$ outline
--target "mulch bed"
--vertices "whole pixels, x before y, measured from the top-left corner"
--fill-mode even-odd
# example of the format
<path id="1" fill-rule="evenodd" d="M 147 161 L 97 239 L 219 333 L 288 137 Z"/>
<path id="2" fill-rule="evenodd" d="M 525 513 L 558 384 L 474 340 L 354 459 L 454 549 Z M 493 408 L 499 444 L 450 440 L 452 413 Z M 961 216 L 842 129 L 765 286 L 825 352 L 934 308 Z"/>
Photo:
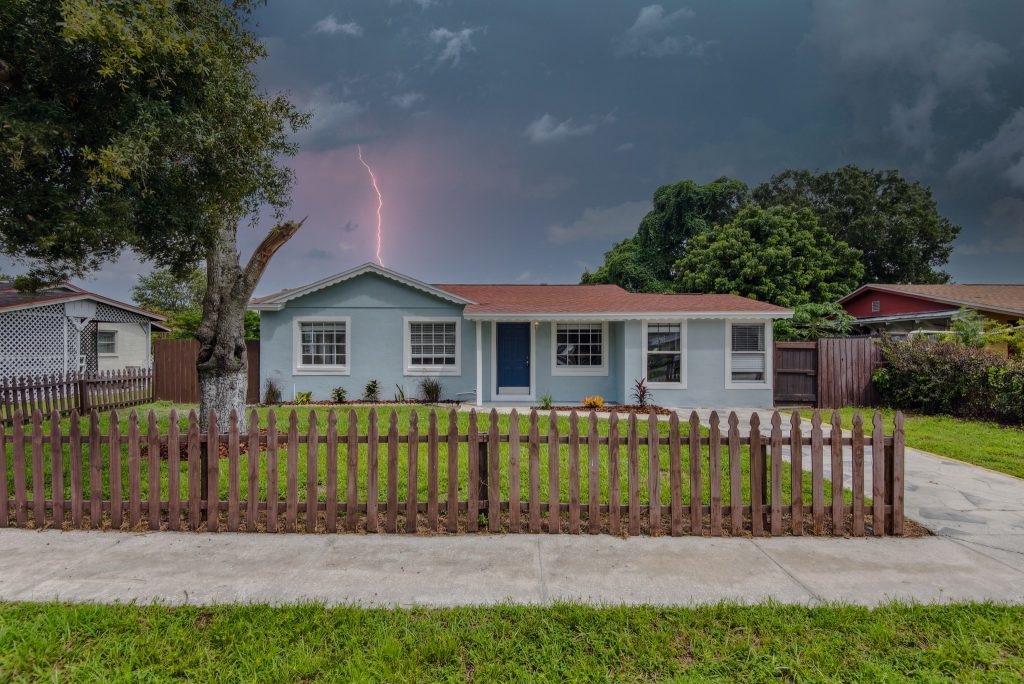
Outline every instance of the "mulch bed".
<path id="1" fill-rule="evenodd" d="M 599 414 L 607 414 L 614 412 L 621 414 L 637 414 L 647 416 L 653 411 L 656 415 L 671 416 L 673 412 L 663 407 L 657 406 L 642 407 L 635 405 L 615 405 L 613 406 L 606 406 L 599 409 L 591 409 L 587 407 L 579 406 L 553 406 L 549 408 L 545 408 L 540 406 L 534 406 L 530 408 L 540 411 L 548 411 L 553 410 L 563 412 L 575 411 L 579 413 L 588 413 L 592 410 Z"/>
<path id="2" fill-rule="evenodd" d="M 441 400 L 434 402 L 430 402 L 423 400 L 412 399 L 400 400 L 383 400 L 373 401 L 360 399 L 358 400 L 350 400 L 340 403 L 329 400 L 315 400 L 303 403 L 293 402 L 283 402 L 275 404 L 260 404 L 261 407 L 279 407 L 318 406 L 334 406 L 338 407 L 368 405 L 460 405 L 462 402 L 455 400 Z"/>

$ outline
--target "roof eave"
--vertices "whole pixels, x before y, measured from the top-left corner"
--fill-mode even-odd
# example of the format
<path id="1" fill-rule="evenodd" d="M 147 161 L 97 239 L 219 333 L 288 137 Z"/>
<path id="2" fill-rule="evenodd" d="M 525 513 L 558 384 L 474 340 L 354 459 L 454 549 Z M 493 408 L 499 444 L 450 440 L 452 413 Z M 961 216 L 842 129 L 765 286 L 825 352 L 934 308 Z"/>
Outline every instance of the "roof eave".
<path id="1" fill-rule="evenodd" d="M 468 320 L 527 320 L 550 321 L 583 320 L 606 321 L 707 319 L 724 319 L 739 320 L 744 319 L 763 320 L 790 319 L 794 313 L 790 310 L 781 311 L 749 311 L 667 312 L 494 312 L 465 312 L 464 317 Z"/>

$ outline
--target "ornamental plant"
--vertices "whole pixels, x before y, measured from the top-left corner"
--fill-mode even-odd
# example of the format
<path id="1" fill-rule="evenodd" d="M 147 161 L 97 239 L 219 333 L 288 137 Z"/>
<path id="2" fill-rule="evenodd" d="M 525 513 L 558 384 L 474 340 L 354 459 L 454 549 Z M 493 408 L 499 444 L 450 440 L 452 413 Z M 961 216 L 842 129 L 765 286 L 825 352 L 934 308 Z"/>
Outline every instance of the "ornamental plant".
<path id="1" fill-rule="evenodd" d="M 598 395 L 586 396 L 583 400 L 583 407 L 591 409 L 601 409 L 604 404 L 604 400 L 602 396 Z"/>

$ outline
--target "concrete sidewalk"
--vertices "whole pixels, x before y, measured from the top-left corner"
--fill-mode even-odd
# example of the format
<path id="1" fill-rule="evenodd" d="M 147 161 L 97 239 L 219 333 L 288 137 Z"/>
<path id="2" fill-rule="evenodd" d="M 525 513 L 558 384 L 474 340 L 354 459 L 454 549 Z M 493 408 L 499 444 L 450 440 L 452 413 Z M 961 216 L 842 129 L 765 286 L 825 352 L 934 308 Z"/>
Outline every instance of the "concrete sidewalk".
<path id="1" fill-rule="evenodd" d="M 539 604 L 563 601 L 616 604 L 694 605 L 723 601 L 754 603 L 770 599 L 785 603 L 810 604 L 834 601 L 873 605 L 894 599 L 933 602 L 990 600 L 1024 604 L 1024 569 L 993 559 L 952 539 L 937 537 L 913 539 L 829 539 L 825 538 L 733 539 L 649 537 L 622 539 L 607 536 L 497 535 L 436 536 L 360 535 L 138 533 L 34 531 L 7 529 L 0 532 L 0 599 L 4 600 L 200 604 L 237 602 L 286 603 L 303 600 L 370 606 L 453 606 L 509 602 Z"/>

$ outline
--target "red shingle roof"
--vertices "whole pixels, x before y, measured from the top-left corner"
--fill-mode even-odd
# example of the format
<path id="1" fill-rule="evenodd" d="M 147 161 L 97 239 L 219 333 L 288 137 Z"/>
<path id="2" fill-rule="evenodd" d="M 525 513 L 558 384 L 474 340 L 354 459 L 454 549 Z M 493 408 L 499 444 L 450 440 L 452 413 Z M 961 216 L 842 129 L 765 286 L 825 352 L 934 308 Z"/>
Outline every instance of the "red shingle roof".
<path id="1" fill-rule="evenodd" d="M 618 314 L 641 313 L 770 313 L 787 314 L 790 310 L 766 303 L 734 295 L 714 294 L 651 294 L 631 293 L 616 285 L 527 285 L 487 284 L 438 284 L 434 287 L 473 301 L 465 309 L 466 314 L 552 314 L 571 313 L 588 314 L 611 313 Z"/>
<path id="2" fill-rule="evenodd" d="M 963 305 L 968 307 L 1024 314 L 1024 284 L 868 284 L 839 301 L 846 301 L 864 289 L 873 289 L 910 294 L 945 303 Z"/>

